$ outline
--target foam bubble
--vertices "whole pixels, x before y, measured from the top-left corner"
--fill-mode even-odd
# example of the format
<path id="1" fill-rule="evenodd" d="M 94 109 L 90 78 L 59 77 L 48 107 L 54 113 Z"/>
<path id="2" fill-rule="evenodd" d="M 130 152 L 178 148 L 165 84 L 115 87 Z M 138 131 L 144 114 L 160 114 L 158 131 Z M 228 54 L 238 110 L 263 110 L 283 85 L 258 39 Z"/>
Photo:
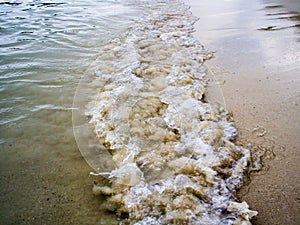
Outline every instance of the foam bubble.
<path id="1" fill-rule="evenodd" d="M 232 141 L 237 133 L 225 110 L 217 105 L 203 101 L 207 83 L 203 62 L 212 56 L 191 34 L 195 20 L 186 6 L 176 0 L 164 1 L 152 0 L 144 3 L 146 15 L 122 37 L 113 41 L 102 49 L 97 65 L 94 83 L 104 83 L 86 114 L 90 119 L 100 143 L 105 146 L 112 156 L 112 161 L 117 167 L 109 173 L 110 186 L 94 186 L 94 193 L 107 195 L 107 206 L 109 210 L 116 211 L 120 215 L 129 215 L 122 223 L 135 224 L 250 224 L 249 220 L 256 215 L 255 211 L 249 210 L 247 203 L 238 203 L 233 194 L 242 183 L 243 175 L 250 159 L 249 151 L 236 145 Z"/>

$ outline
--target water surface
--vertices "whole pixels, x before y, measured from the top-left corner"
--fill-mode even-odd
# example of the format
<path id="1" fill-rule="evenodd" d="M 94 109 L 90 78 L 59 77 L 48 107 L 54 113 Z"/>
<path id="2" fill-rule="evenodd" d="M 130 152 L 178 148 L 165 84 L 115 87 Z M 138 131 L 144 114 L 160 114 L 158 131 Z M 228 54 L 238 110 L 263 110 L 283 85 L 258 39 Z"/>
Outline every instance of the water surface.
<path id="1" fill-rule="evenodd" d="M 104 220 L 100 212 L 100 205 L 99 199 L 95 199 L 91 193 L 91 187 L 92 181 L 88 180 L 89 168 L 81 157 L 75 142 L 73 135 L 71 116 L 73 98 L 79 80 L 84 76 L 89 65 L 96 59 L 99 48 L 110 39 L 126 29 L 138 15 L 139 9 L 127 1 L 74 1 L 70 0 L 54 1 L 40 1 L 27 0 L 23 1 L 0 1 L 0 131 L 0 164 L 1 168 L 0 183 L 1 194 L 0 219 L 0 224 L 82 224 L 87 223 L 91 224 Z"/>

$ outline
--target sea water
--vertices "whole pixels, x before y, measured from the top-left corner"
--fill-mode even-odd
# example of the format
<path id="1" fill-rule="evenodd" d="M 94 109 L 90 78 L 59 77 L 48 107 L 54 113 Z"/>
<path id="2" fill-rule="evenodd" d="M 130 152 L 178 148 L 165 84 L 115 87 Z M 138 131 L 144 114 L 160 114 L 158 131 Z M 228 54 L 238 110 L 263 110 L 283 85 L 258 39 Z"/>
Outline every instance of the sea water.
<path id="1" fill-rule="evenodd" d="M 92 182 L 83 181 L 91 169 L 82 166 L 80 155 L 73 136 L 72 120 L 73 98 L 80 79 L 85 76 L 87 68 L 96 58 L 100 50 L 105 43 L 127 29 L 134 20 L 140 16 L 142 10 L 134 6 L 131 1 L 93 0 L 12 0 L 4 1 L 0 0 L 0 168 L 0 202 L 0 224 L 51 224 L 90 223 L 104 216 L 90 215 L 93 210 L 98 211 L 99 207 L 94 206 L 87 193 L 91 193 Z"/>
<path id="2" fill-rule="evenodd" d="M 94 148 L 94 158 L 87 154 L 82 144 L 81 150 L 86 154 L 97 173 L 91 174 L 105 176 L 109 181 L 108 185 L 94 185 L 94 194 L 107 195 L 107 209 L 116 212 L 122 219 L 120 224 L 250 224 L 250 219 L 258 213 L 249 209 L 246 202 L 238 202 L 233 194 L 243 183 L 244 174 L 247 170 L 251 160 L 250 151 L 237 145 L 233 141 L 237 133 L 229 115 L 222 106 L 205 98 L 206 89 L 209 83 L 209 78 L 204 62 L 213 56 L 192 36 L 193 25 L 197 19 L 191 13 L 186 5 L 176 0 L 162 1 L 153 0 L 140 3 L 145 12 L 125 33 L 112 40 L 100 50 L 100 54 L 92 67 L 92 79 L 79 89 L 77 95 L 89 85 L 93 89 L 94 95 L 84 107 L 87 120 L 92 127 L 98 143 L 98 156 Z M 77 127 L 76 136 L 80 136 L 80 126 Z"/>
<path id="3" fill-rule="evenodd" d="M 246 224 L 257 213 L 248 209 L 248 204 L 235 200 L 234 193 L 241 185 L 250 160 L 250 151 L 234 144 L 236 132 L 230 117 L 224 108 L 205 99 L 209 79 L 204 62 L 212 56 L 192 35 L 195 19 L 189 11 L 187 6 L 176 0 L 124 1 L 29 1 L 0 1 L 1 13 L 1 122 L 1 166 L 6 161 L 17 164 L 30 159 L 33 165 L 46 164 L 52 151 L 65 158 L 70 154 L 64 148 L 73 143 L 70 125 L 70 113 L 73 109 L 74 132 L 81 152 L 96 174 L 106 177 L 109 181 L 107 185 L 94 185 L 94 193 L 107 196 L 104 206 L 122 219 L 120 223 L 137 224 Z M 6 190 L 18 181 L 5 180 L 1 184 Z M 12 157 L 21 154 L 21 159 Z M 37 170 L 44 170 L 41 165 Z M 7 172 L 7 166 L 2 172 Z"/>
<path id="4" fill-rule="evenodd" d="M 129 25 L 131 19 L 136 16 L 134 10 L 130 8 L 129 3 L 124 4 L 119 1 L 33 1 L 28 0 L 24 1 L 0 1 L 1 25 L 0 34 L 1 56 L 1 119 L 0 124 L 3 125 L 16 122 L 30 116 L 32 111 L 42 110 L 46 108 L 65 107 L 66 105 L 53 102 L 61 97 L 56 94 L 62 89 L 67 89 L 72 82 L 70 89 L 74 90 L 79 78 L 83 76 L 86 69 L 95 57 L 101 45 L 110 38 L 122 31 Z M 39 95 L 38 99 L 34 98 L 34 94 Z M 71 92 L 69 97 L 71 100 L 73 96 Z M 69 100 L 67 108 L 71 105 Z"/>

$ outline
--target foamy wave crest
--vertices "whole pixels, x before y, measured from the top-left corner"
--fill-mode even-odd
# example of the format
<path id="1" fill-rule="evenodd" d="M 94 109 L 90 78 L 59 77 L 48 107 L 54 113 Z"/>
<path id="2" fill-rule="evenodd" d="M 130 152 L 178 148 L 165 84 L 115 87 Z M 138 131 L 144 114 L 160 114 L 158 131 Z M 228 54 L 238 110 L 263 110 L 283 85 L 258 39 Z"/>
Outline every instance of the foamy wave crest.
<path id="1" fill-rule="evenodd" d="M 123 36 L 104 46 L 97 62 L 94 82 L 103 84 L 94 100 L 90 104 L 86 114 L 94 126 L 94 130 L 100 143 L 105 146 L 112 156 L 112 160 L 116 167 L 111 172 L 101 173 L 109 176 L 110 184 L 106 186 L 94 186 L 93 190 L 95 194 L 107 195 L 107 208 L 118 213 L 123 218 L 121 224 L 250 224 L 249 220 L 258 213 L 249 209 L 246 202 L 238 203 L 233 194 L 240 187 L 250 159 L 250 151 L 234 144 L 233 140 L 236 135 L 236 131 L 225 109 L 204 100 L 207 81 L 205 68 L 202 63 L 211 57 L 211 53 L 204 50 L 203 46 L 192 37 L 193 24 L 196 20 L 185 5 L 175 0 L 164 1 L 152 0 L 139 4 L 144 4 L 145 12 L 141 19 Z"/>

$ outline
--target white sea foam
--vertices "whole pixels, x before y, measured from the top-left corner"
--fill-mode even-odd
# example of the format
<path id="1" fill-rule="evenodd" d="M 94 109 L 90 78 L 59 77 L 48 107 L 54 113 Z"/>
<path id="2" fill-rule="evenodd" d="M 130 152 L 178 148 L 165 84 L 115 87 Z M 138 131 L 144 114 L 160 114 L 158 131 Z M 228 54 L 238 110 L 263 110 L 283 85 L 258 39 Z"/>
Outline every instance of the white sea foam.
<path id="1" fill-rule="evenodd" d="M 112 155 L 112 160 L 117 167 L 109 173 L 110 186 L 94 186 L 94 193 L 107 195 L 107 208 L 120 214 L 129 216 L 120 223 L 129 224 L 250 224 L 249 220 L 257 213 L 248 209 L 247 203 L 238 203 L 234 196 L 235 190 L 241 186 L 244 172 L 247 168 L 250 157 L 249 151 L 234 144 L 233 140 L 237 132 L 224 109 L 203 100 L 207 81 L 203 62 L 211 56 L 191 34 L 193 30 L 193 24 L 196 20 L 185 5 L 175 0 L 152 0 L 143 3 L 146 14 L 126 34 L 103 47 L 98 60 L 94 82 L 104 83 L 103 87 L 99 89 L 99 93 L 91 104 L 86 114 L 95 128 L 95 132 L 100 141 Z"/>

